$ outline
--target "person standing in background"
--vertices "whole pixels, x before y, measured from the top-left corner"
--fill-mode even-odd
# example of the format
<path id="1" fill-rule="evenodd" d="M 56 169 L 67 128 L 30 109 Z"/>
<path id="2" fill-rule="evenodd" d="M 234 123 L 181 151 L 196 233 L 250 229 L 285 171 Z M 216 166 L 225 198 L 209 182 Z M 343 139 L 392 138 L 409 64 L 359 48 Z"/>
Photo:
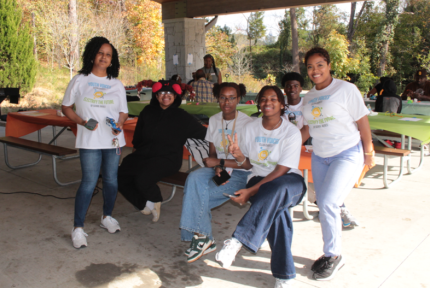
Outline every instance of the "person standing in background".
<path id="1" fill-rule="evenodd" d="M 200 68 L 204 71 L 205 77 L 205 79 L 213 83 L 216 83 L 221 84 L 222 80 L 222 76 L 221 72 L 217 67 L 216 69 L 215 61 L 212 55 L 208 54 L 204 56 L 204 67 Z"/>

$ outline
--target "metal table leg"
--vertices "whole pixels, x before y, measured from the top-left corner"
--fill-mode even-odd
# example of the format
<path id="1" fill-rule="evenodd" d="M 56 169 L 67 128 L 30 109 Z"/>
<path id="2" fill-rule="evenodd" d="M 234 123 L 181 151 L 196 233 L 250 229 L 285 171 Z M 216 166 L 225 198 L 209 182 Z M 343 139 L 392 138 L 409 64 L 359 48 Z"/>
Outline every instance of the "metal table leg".
<path id="1" fill-rule="evenodd" d="M 42 154 L 39 154 L 39 157 L 37 161 L 32 163 L 17 166 L 13 166 L 9 163 L 8 154 L 7 144 L 3 142 L 4 148 L 5 164 L 11 169 L 18 169 L 33 166 L 37 164 L 41 161 L 42 157 Z M 42 141 L 41 134 L 41 130 L 38 130 L 38 142 L 40 142 Z"/>
<path id="2" fill-rule="evenodd" d="M 423 143 L 421 143 L 420 154 L 420 162 L 418 166 L 419 167 L 413 168 L 415 169 L 411 168 L 411 159 L 410 155 L 407 161 L 407 169 L 409 174 L 411 174 L 415 172 L 421 168 L 423 164 L 424 156 L 424 147 Z M 408 136 L 408 150 L 411 150 L 412 142 L 412 137 Z"/>

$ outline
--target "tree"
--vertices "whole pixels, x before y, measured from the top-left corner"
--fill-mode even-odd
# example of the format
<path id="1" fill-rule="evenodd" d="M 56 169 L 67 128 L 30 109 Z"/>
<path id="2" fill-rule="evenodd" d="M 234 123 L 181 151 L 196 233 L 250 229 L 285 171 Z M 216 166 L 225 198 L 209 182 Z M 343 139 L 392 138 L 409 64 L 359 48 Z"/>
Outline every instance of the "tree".
<path id="1" fill-rule="evenodd" d="M 291 8 L 290 10 L 291 24 L 292 45 L 292 54 L 293 60 L 292 58 L 293 70 L 295 72 L 300 73 L 299 60 L 298 36 L 298 28 L 296 14 L 296 10 L 295 8 Z"/>
<path id="2" fill-rule="evenodd" d="M 16 0 L 0 0 L 0 83 L 0 87 L 5 88 L 20 88 L 26 91 L 30 91 L 34 85 L 36 72 L 36 62 L 33 53 L 33 39 L 28 24 L 22 21 L 22 11 L 18 6 Z"/>
<path id="3" fill-rule="evenodd" d="M 218 27 L 220 26 L 214 26 L 206 33 L 205 38 L 206 47 L 207 53 L 211 54 L 214 57 L 216 65 L 219 69 L 225 68 L 228 66 L 230 59 L 234 54 L 235 52 L 227 34 L 223 32 L 224 31 Z"/>
<path id="4" fill-rule="evenodd" d="M 287 9 L 286 11 L 285 9 L 284 16 L 284 17 L 278 24 L 280 31 L 278 39 L 278 43 L 280 50 L 279 56 L 280 64 L 281 69 L 285 64 L 286 60 L 285 57 L 286 53 L 288 50 L 289 42 L 291 35 L 291 25 L 292 27 L 291 21 L 290 14 Z"/>
<path id="5" fill-rule="evenodd" d="M 385 73 L 386 66 L 389 61 L 389 48 L 390 44 L 393 40 L 395 28 L 398 23 L 399 13 L 399 0 L 384 0 L 385 4 L 385 18 L 381 24 L 377 35 L 374 42 L 375 52 L 379 61 L 379 66 L 377 72 L 377 76 L 381 77 Z"/>
<path id="6" fill-rule="evenodd" d="M 259 39 L 263 38 L 266 34 L 266 28 L 264 24 L 263 25 L 264 12 L 252 12 L 248 18 L 245 17 L 247 21 L 247 28 L 246 32 L 249 42 L 250 51 L 252 54 L 252 40 L 254 40 L 254 45 L 256 44 Z"/>
<path id="7" fill-rule="evenodd" d="M 323 5 L 319 6 L 314 6 L 312 12 L 312 19 L 311 21 L 312 29 L 309 34 L 312 46 L 320 46 L 323 41 L 328 37 L 332 30 L 335 30 L 341 34 L 345 34 L 345 26 L 341 22 L 340 16 L 338 10 L 335 5 Z"/>
<path id="8" fill-rule="evenodd" d="M 352 2 L 351 5 L 351 10 L 349 23 L 348 30 L 347 38 L 350 44 L 349 47 L 349 51 L 351 51 L 351 47 L 353 38 L 358 24 L 360 20 L 364 10 L 367 4 L 367 1 L 364 1 L 361 8 L 359 13 L 357 17 L 355 19 L 355 11 L 357 2 Z"/>
<path id="9" fill-rule="evenodd" d="M 138 0 L 134 1 L 126 1 L 127 14 L 127 18 L 130 23 L 130 27 L 132 36 L 132 43 L 139 63 L 144 63 L 147 65 L 151 65 L 157 62 L 161 62 L 162 56 L 164 53 L 164 32 L 161 20 L 161 4 L 148 0 Z"/>

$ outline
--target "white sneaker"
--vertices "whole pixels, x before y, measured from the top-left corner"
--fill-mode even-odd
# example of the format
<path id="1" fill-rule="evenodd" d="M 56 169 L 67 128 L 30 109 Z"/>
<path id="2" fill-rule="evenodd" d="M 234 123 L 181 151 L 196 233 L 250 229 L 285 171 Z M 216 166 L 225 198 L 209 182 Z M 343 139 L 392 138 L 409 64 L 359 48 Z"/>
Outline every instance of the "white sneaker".
<path id="1" fill-rule="evenodd" d="M 73 229 L 72 228 L 71 239 L 72 237 L 73 246 L 77 249 L 81 248 L 82 247 L 87 247 L 87 243 L 86 236 L 89 236 L 84 232 L 83 228 L 77 227 L 79 228 Z"/>
<path id="2" fill-rule="evenodd" d="M 241 248 L 242 247 L 242 243 L 240 243 L 236 238 L 232 238 L 227 240 L 226 241 L 225 239 L 223 248 L 216 255 L 216 260 L 222 263 L 222 267 L 225 268 L 229 268 L 235 259 L 235 257 Z"/>
<path id="3" fill-rule="evenodd" d="M 106 216 L 106 218 L 103 218 L 103 214 L 101 218 L 101 222 L 100 226 L 103 228 L 107 229 L 109 233 L 114 233 L 118 231 L 121 231 L 121 229 L 117 220 L 110 216 Z"/>
<path id="4" fill-rule="evenodd" d="M 294 279 L 283 279 L 275 278 L 276 280 L 275 287 L 273 288 L 288 288 L 293 287 L 293 283 Z"/>
<path id="5" fill-rule="evenodd" d="M 344 208 L 341 208 L 341 218 L 343 226 L 344 227 L 355 226 L 359 226 L 359 222 L 353 216 L 346 207 L 342 207 Z"/>

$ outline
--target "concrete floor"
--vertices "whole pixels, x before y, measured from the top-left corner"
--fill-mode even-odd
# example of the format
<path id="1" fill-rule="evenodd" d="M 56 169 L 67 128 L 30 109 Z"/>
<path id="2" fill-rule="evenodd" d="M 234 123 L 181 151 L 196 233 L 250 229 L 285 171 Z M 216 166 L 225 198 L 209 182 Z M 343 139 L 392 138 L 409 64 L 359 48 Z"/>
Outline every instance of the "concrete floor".
<path id="1" fill-rule="evenodd" d="M 113 215 L 119 222 L 122 229 L 121 233 L 111 234 L 99 227 L 103 201 L 101 192 L 94 197 L 87 215 L 85 230 L 88 235 L 88 248 L 77 250 L 72 247 L 70 236 L 73 223 L 74 199 L 65 200 L 26 194 L 0 194 L 0 287 L 160 287 L 273 287 L 275 282 L 270 272 L 270 250 L 266 248 L 254 254 L 242 249 L 230 270 L 222 269 L 215 260 L 214 252 L 191 264 L 187 264 L 183 252 L 189 245 L 180 241 L 179 223 L 181 211 L 182 188 L 172 201 L 163 207 L 159 223 L 151 223 L 151 216 L 145 216 L 135 209 L 119 194 Z M 295 208 L 293 251 L 297 274 L 295 287 L 430 287 L 429 273 L 430 241 L 430 203 L 429 180 L 430 162 L 427 158 L 423 168 L 412 175 L 405 175 L 402 181 L 389 189 L 382 189 L 382 166 L 378 165 L 367 174 L 362 187 L 352 190 L 346 201 L 347 206 L 362 225 L 354 229 L 345 229 L 343 233 L 343 254 L 347 262 L 334 279 L 327 282 L 312 281 L 310 267 L 315 259 L 322 255 L 322 237 L 318 220 L 304 220 L 301 206 Z M 4 163 L 4 154 L 0 154 L 0 192 L 12 192 L 23 191 L 54 195 L 61 197 L 74 197 L 78 184 L 60 188 L 53 180 L 51 159 L 45 156 L 37 166 L 16 170 L 9 169 Z M 248 208 L 233 205 L 231 201 L 213 211 L 213 233 L 220 249 L 224 240 L 230 237 L 237 223 Z M 70 181 L 80 178 L 80 160 L 59 161 L 58 169 L 60 181 Z M 10 149 L 10 161 L 16 165 L 37 158 L 34 154 L 20 150 Z M 67 130 L 59 139 L 59 146 L 74 147 L 74 135 Z M 52 129 L 46 128 L 42 130 L 45 144 L 51 137 Z M 165 196 L 170 192 L 170 186 L 160 185 Z M 419 152 L 413 152 L 413 164 L 418 163 Z M 394 166 L 389 168 L 392 176 L 396 175 L 398 168 Z M 33 133 L 25 138 L 36 140 L 37 134 Z M 311 204 L 312 215 L 316 214 L 317 208 Z M 391 159 L 390 163 L 398 165 L 398 159 Z M 4 136 L 4 127 L 0 127 L 0 136 Z M 382 165 L 382 158 L 378 157 L 376 162 Z"/>

